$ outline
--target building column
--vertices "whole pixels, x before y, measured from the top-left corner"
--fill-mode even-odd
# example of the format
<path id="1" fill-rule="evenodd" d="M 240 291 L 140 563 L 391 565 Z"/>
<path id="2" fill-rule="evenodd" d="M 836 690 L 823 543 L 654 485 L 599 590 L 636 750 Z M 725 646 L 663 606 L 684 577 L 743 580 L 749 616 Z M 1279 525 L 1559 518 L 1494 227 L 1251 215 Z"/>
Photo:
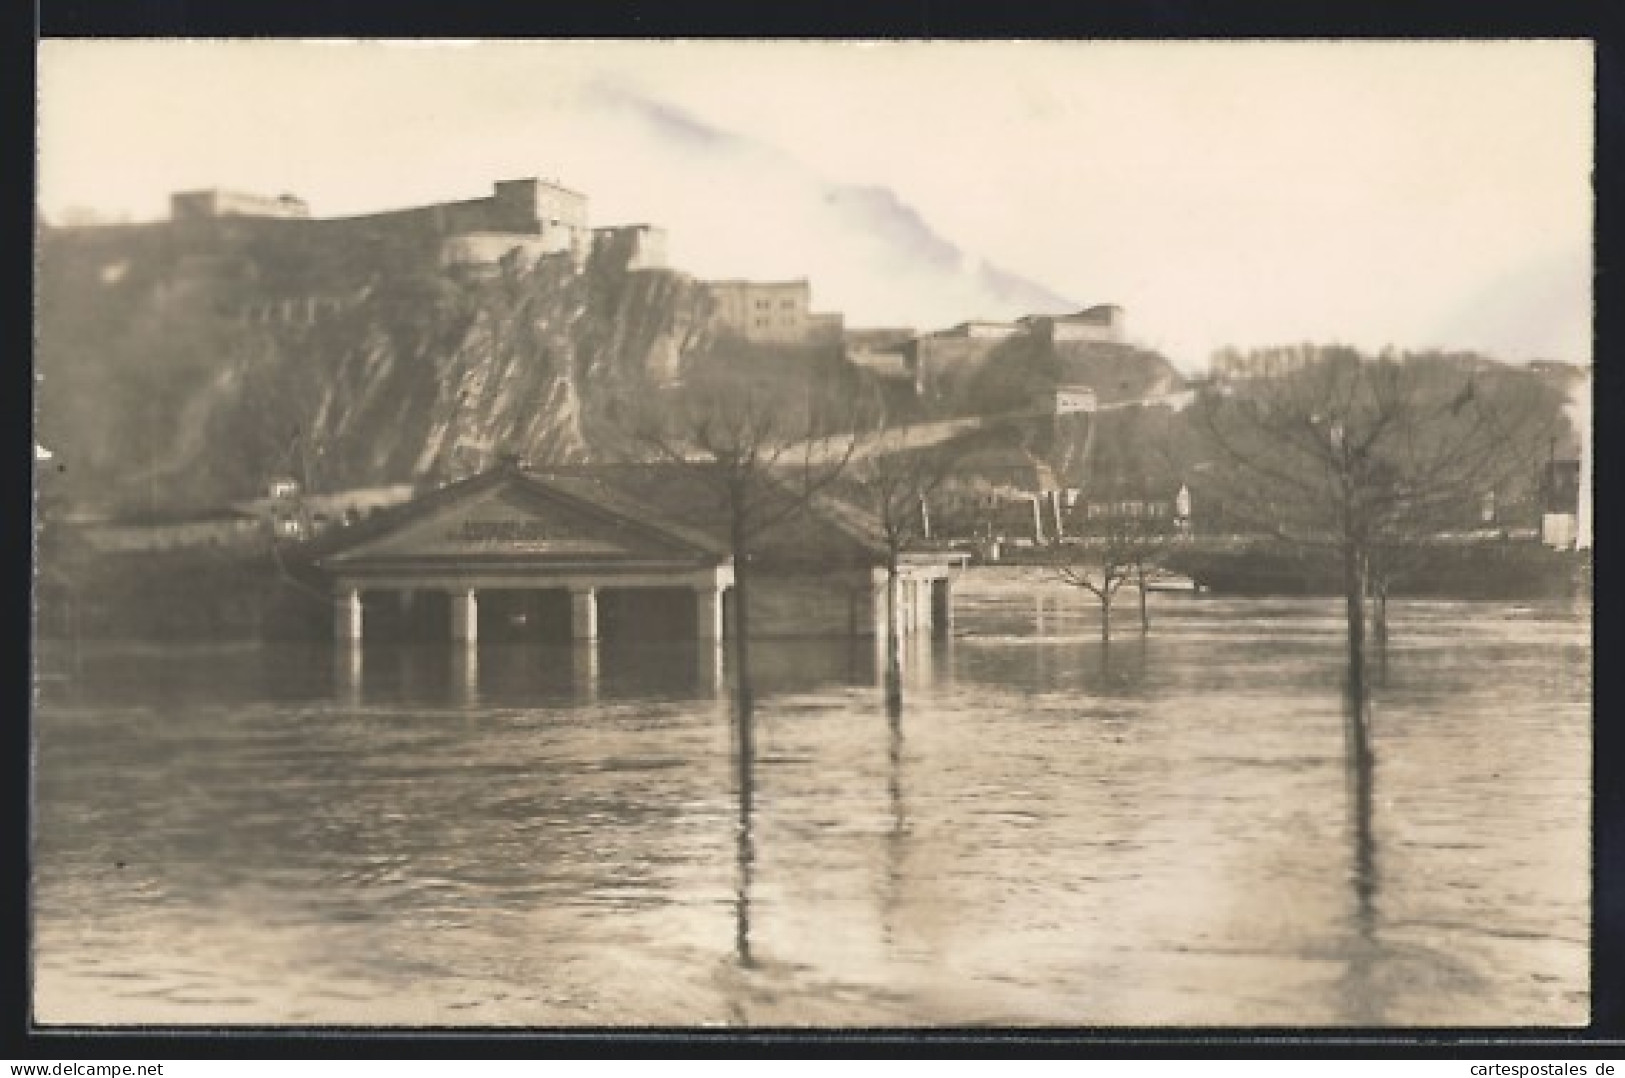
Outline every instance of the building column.
<path id="1" fill-rule="evenodd" d="M 355 588 L 347 588 L 340 593 L 335 602 L 335 636 L 337 641 L 347 643 L 351 642 L 358 643 L 363 640 L 363 606 L 359 590 Z"/>
<path id="2" fill-rule="evenodd" d="M 476 591 L 470 588 L 452 593 L 450 598 L 452 639 L 472 644 L 478 640 L 478 608 Z"/>
<path id="3" fill-rule="evenodd" d="M 361 705 L 363 695 L 364 649 L 359 646 L 359 640 L 348 640 L 340 639 L 337 643 L 335 659 L 335 691 L 341 703 L 353 707 Z"/>
<path id="4" fill-rule="evenodd" d="M 705 692 L 713 696 L 721 696 L 726 686 L 726 649 L 721 646 L 721 640 L 716 641 L 716 646 L 706 646 L 709 642 L 702 640 L 696 650 L 696 684 Z"/>
<path id="5" fill-rule="evenodd" d="M 577 698 L 584 703 L 595 703 L 598 698 L 600 671 L 599 648 L 595 638 L 577 638 L 571 649 L 571 664 L 572 686 Z"/>
<path id="6" fill-rule="evenodd" d="M 724 635 L 723 612 L 723 592 L 721 586 L 707 585 L 696 589 L 696 638 L 703 642 L 720 642 Z"/>
<path id="7" fill-rule="evenodd" d="M 1032 494 L 1031 503 L 1033 530 L 1033 538 L 1035 543 L 1042 543 L 1044 539 L 1044 532 L 1042 518 L 1042 513 L 1039 494 Z"/>
<path id="8" fill-rule="evenodd" d="M 598 638 L 597 600 L 595 587 L 571 588 L 571 638 L 576 641 L 592 641 Z"/>
<path id="9" fill-rule="evenodd" d="M 452 658 L 453 678 L 460 686 L 463 703 L 469 705 L 477 704 L 479 700 L 479 652 L 476 646 L 469 647 L 454 650 Z"/>

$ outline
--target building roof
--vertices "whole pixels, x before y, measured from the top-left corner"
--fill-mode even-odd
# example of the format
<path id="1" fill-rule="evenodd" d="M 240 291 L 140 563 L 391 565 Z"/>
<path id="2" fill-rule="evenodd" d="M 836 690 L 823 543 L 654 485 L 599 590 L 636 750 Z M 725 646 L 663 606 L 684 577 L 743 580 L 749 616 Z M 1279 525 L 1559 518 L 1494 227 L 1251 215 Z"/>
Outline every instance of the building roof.
<path id="1" fill-rule="evenodd" d="M 757 281 L 745 279 L 721 279 L 707 280 L 700 282 L 707 287 L 738 287 L 761 288 L 800 288 L 809 287 L 809 281 L 805 278 L 791 280 L 771 281 Z"/>
<path id="2" fill-rule="evenodd" d="M 585 193 L 566 186 L 554 179 L 540 176 L 523 176 L 493 182 L 493 189 L 502 186 L 518 185 L 532 183 L 543 186 L 565 193 L 585 198 Z"/>
<path id="3" fill-rule="evenodd" d="M 508 555 L 531 557 L 617 556 L 716 562 L 726 556 L 726 547 L 699 532 L 651 515 L 644 507 L 589 484 L 528 474 L 507 462 L 475 476 L 446 485 L 412 501 L 378 512 L 363 522 L 334 530 L 315 557 L 328 565 L 395 557 L 478 558 Z M 507 503 L 506 515 L 550 516 L 563 523 L 564 540 L 509 542 L 501 535 L 446 538 L 437 523 L 455 519 L 459 513 L 495 502 Z"/>
<path id="4" fill-rule="evenodd" d="M 404 504 L 380 510 L 363 521 L 335 529 L 310 543 L 311 556 L 324 563 L 345 563 L 379 551 L 420 524 L 455 515 L 459 506 L 498 496 L 535 499 L 599 521 L 599 526 L 668 556 L 715 562 L 730 556 L 729 525 L 720 487 L 707 475 L 704 466 L 673 464 L 605 464 L 526 469 L 510 462 L 467 479 L 451 483 Z M 878 526 L 861 510 L 832 498 L 817 498 L 812 505 L 753 538 L 752 558 L 767 566 L 871 564 L 885 551 L 878 539 Z M 507 552 L 499 538 L 477 553 L 488 556 Z"/>
<path id="5" fill-rule="evenodd" d="M 525 473 L 545 481 L 590 491 L 628 512 L 657 517 L 665 527 L 673 527 L 708 540 L 725 552 L 729 549 L 729 519 L 720 486 L 705 464 L 628 463 L 553 467 Z M 878 524 L 859 509 L 832 497 L 815 498 L 807 510 L 792 515 L 753 539 L 754 554 L 767 564 L 869 561 L 885 552 L 878 539 Z M 797 500 L 787 485 L 780 485 L 782 505 Z"/>
<path id="6" fill-rule="evenodd" d="M 1120 313 L 1124 310 L 1120 305 L 1112 304 L 1100 304 L 1067 315 L 1057 316 L 1056 320 L 1069 322 L 1080 321 L 1099 323 L 1109 321 L 1114 314 Z"/>

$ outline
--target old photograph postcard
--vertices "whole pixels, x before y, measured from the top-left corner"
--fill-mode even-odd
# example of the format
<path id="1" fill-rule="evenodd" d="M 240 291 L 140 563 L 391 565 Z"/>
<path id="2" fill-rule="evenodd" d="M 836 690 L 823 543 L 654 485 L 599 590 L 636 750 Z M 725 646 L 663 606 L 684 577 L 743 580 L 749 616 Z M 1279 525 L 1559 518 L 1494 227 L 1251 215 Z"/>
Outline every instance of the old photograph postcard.
<path id="1" fill-rule="evenodd" d="M 1583 1027 L 1591 1018 L 1593 48 L 1585 41 L 431 41 L 48 39 L 38 45 L 31 980 L 36 1027 L 922 1028 Z"/>

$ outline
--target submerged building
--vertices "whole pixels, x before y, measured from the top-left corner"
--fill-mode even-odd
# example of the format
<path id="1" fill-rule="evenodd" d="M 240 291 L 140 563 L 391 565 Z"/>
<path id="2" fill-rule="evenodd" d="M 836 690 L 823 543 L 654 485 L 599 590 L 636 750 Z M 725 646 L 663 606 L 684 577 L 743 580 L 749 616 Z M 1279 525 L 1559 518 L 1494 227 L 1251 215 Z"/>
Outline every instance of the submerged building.
<path id="1" fill-rule="evenodd" d="M 724 639 L 734 632 L 735 569 L 727 540 L 727 519 L 706 476 L 691 465 L 609 465 L 529 470 L 510 463 L 447 486 L 336 533 L 318 564 L 331 581 L 335 599 L 335 631 L 340 642 L 357 642 L 368 636 L 453 640 L 595 641 L 601 638 Z M 843 503 L 824 502 L 766 532 L 753 545 L 749 616 L 752 637 L 885 635 L 885 553 L 862 513 Z M 947 631 L 952 616 L 951 571 L 964 557 L 945 552 L 910 554 L 900 572 L 903 632 Z"/>

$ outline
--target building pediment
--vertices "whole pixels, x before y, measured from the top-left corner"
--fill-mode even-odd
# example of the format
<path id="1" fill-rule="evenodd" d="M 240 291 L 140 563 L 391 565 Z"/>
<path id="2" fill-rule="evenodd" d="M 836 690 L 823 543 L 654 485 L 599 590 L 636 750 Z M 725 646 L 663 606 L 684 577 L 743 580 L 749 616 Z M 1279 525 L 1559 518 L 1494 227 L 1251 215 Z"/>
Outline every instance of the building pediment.
<path id="1" fill-rule="evenodd" d="M 549 487 L 544 483 L 515 474 L 498 477 L 498 481 L 473 481 L 404 506 L 402 513 L 382 528 L 322 559 L 329 568 L 362 568 L 369 564 L 398 564 L 403 562 L 563 564 L 606 563 L 717 563 L 717 554 L 648 521 Z"/>

